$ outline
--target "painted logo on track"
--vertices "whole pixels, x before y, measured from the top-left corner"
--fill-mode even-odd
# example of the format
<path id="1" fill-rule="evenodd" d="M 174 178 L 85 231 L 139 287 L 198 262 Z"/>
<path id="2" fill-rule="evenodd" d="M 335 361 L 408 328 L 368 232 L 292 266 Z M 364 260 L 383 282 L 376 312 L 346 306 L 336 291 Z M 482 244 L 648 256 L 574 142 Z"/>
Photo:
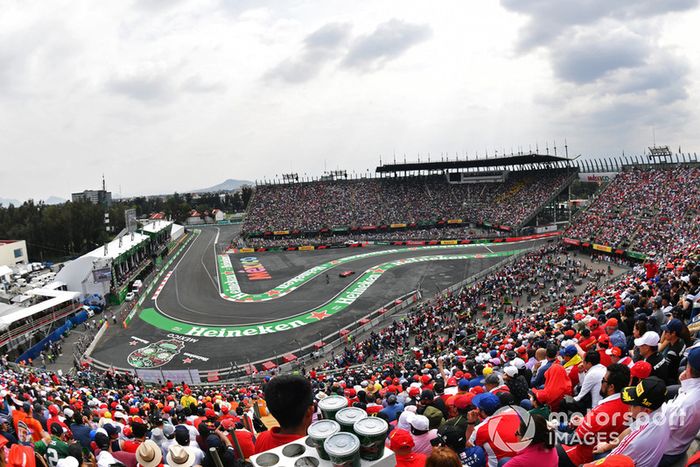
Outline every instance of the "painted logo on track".
<path id="1" fill-rule="evenodd" d="M 246 257 L 240 259 L 241 264 L 248 279 L 252 281 L 272 279 L 270 275 L 265 268 L 256 257 Z"/>
<path id="2" fill-rule="evenodd" d="M 164 365 L 169 362 L 184 349 L 185 343 L 176 339 L 165 339 L 148 345 L 148 346 L 137 349 L 129 354 L 127 361 L 133 368 L 156 368 Z"/>

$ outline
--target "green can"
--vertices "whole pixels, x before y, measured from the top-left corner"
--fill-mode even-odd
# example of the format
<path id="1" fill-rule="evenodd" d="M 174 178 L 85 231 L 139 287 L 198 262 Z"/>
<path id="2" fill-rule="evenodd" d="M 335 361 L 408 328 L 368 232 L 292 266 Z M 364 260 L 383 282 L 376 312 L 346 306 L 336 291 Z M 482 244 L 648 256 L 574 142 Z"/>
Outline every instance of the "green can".
<path id="1" fill-rule="evenodd" d="M 359 438 L 351 433 L 340 432 L 333 435 L 326 439 L 324 443 L 324 448 L 329 456 L 331 464 L 335 467 L 360 467 L 361 463 L 359 452 L 360 446 Z"/>
<path id="2" fill-rule="evenodd" d="M 340 424 L 341 431 L 345 432 L 354 433 L 353 427 L 356 422 L 365 418 L 367 418 L 367 414 L 365 410 L 357 407 L 349 407 L 339 410 L 335 415 L 335 420 Z"/>
<path id="3" fill-rule="evenodd" d="M 376 417 L 368 417 L 355 422 L 353 429 L 360 441 L 360 457 L 365 460 L 374 461 L 381 459 L 384 454 L 385 442 L 388 431 L 388 423 L 383 419 Z"/>
<path id="4" fill-rule="evenodd" d="M 318 406 L 322 414 L 324 419 L 335 420 L 335 416 L 338 411 L 348 406 L 348 400 L 344 397 L 336 395 L 332 395 L 334 396 L 329 396 L 319 401 Z"/>
<path id="5" fill-rule="evenodd" d="M 310 425 L 307 431 L 308 437 L 314 447 L 315 447 L 320 458 L 324 460 L 331 460 L 324 449 L 323 445 L 326 439 L 340 431 L 340 426 L 335 420 L 320 420 Z"/>

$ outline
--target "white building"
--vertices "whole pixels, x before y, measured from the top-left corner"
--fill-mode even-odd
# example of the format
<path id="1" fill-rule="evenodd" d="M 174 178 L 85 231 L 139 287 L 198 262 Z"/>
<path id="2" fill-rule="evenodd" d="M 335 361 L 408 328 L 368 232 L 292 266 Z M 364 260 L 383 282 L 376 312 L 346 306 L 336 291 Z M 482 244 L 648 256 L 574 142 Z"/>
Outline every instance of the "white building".
<path id="1" fill-rule="evenodd" d="M 26 241 L 22 240 L 0 240 L 0 266 L 7 266 L 11 267 L 20 264 L 28 264 L 28 256 L 27 252 Z"/>

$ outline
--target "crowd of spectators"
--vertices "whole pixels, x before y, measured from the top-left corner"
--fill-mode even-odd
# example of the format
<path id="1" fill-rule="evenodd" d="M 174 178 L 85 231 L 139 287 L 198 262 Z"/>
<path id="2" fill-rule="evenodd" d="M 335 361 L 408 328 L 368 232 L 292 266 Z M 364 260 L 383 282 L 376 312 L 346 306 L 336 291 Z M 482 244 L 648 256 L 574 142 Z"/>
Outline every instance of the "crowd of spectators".
<path id="1" fill-rule="evenodd" d="M 507 232 L 493 229 L 486 229 L 474 227 L 439 227 L 437 228 L 413 229 L 405 229 L 385 231 L 363 232 L 359 231 L 345 234 L 336 234 L 289 238 L 272 238 L 252 237 L 240 242 L 241 246 L 260 248 L 285 247 L 311 245 L 342 244 L 349 242 L 378 242 L 436 240 L 455 239 L 496 238 L 511 235 Z"/>
<path id="2" fill-rule="evenodd" d="M 672 465 L 683 456 L 700 428 L 700 348 L 694 344 L 687 325 L 700 309 L 700 268 L 696 249 L 683 256 L 663 258 L 661 264 L 646 263 L 614 277 L 609 264 L 585 258 L 551 243 L 510 263 L 458 292 L 439 295 L 369 337 L 348 343 L 341 352 L 294 375 L 266 376 L 260 383 L 194 388 L 168 381 L 158 386 L 146 386 L 129 375 L 80 371 L 75 377 L 58 375 L 31 368 L 1 369 L 0 443 L 6 463 L 18 466 L 31 453 L 39 464 L 57 467 L 85 465 L 170 466 L 216 466 L 212 446 L 225 467 L 239 465 L 252 455 L 303 437 L 309 424 L 320 416 L 316 403 L 334 393 L 391 424 L 387 445 L 397 453 L 397 465 L 426 465 L 458 459 L 453 465 L 582 465 L 607 454 L 609 460 L 640 466 Z M 281 426 L 268 429 L 257 415 L 269 410 Z"/>
<path id="3" fill-rule="evenodd" d="M 674 166 L 670 168 L 655 168 L 651 169 L 635 168 L 618 174 L 567 231 L 566 236 L 573 238 L 645 253 L 653 252 L 663 254 L 669 252 L 669 248 L 684 248 L 691 242 L 696 241 L 700 232 L 700 220 L 697 200 L 700 199 L 700 167 L 691 167 Z"/>
<path id="4" fill-rule="evenodd" d="M 340 226 L 386 225 L 399 223 L 406 224 L 456 219 L 479 223 L 488 222 L 498 225 L 519 226 L 557 191 L 561 190 L 570 174 L 561 170 L 548 170 L 545 177 L 538 171 L 509 172 L 504 183 L 449 184 L 443 176 L 342 180 L 257 186 L 242 233 L 289 230 L 312 231 Z"/>

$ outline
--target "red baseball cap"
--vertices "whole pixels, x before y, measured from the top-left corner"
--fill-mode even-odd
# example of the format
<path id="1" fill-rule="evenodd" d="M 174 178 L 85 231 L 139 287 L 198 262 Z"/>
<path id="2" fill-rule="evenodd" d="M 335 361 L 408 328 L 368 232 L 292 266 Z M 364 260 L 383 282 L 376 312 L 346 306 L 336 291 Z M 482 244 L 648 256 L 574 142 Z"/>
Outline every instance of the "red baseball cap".
<path id="1" fill-rule="evenodd" d="M 412 436 L 408 431 L 401 429 L 396 429 L 392 431 L 389 437 L 390 439 L 390 450 L 396 450 L 405 447 L 414 447 L 415 443 Z"/>
<path id="2" fill-rule="evenodd" d="M 651 372 L 652 372 L 652 368 L 651 364 L 645 361 L 639 361 L 634 364 L 630 370 L 631 376 L 636 377 L 640 379 L 644 379 L 650 376 Z"/>
<path id="3" fill-rule="evenodd" d="M 470 406 L 475 395 L 476 394 L 470 393 L 461 394 L 454 397 L 454 405 L 456 409 L 463 410 Z"/>
<path id="4" fill-rule="evenodd" d="M 594 318 L 590 320 L 588 324 L 589 327 L 598 326 L 600 324 L 598 320 L 595 318 Z"/>
<path id="5" fill-rule="evenodd" d="M 615 318 L 609 318 L 605 324 L 605 327 L 617 327 L 618 325 L 618 320 Z"/>
<path id="6" fill-rule="evenodd" d="M 413 398 L 417 397 L 420 393 L 420 388 L 415 387 L 411 387 L 408 392 L 408 395 Z"/>
<path id="7" fill-rule="evenodd" d="M 605 353 L 608 355 L 618 357 L 618 358 L 622 356 L 622 351 L 620 348 L 616 347 L 612 347 L 612 348 L 606 350 Z"/>

